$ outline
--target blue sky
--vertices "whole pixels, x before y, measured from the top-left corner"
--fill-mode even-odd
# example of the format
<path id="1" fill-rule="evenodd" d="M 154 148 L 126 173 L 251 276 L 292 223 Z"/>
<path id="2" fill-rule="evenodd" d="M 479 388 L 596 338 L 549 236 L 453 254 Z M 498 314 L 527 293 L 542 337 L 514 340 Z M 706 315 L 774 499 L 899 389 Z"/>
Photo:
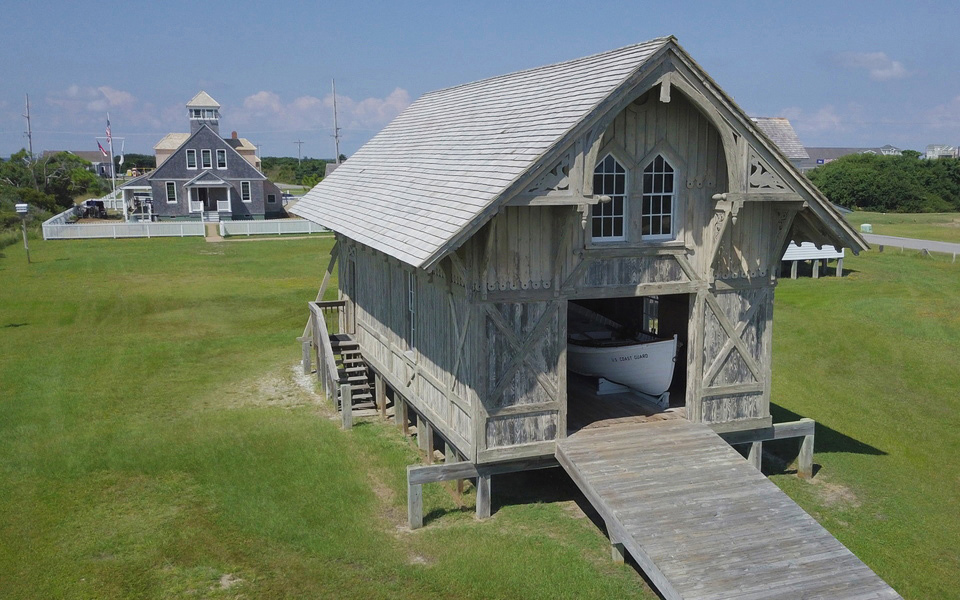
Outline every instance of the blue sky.
<path id="1" fill-rule="evenodd" d="M 351 154 L 413 100 L 427 91 L 512 71 L 565 60 L 671 34 L 751 116 L 789 116 L 806 146 L 870 146 L 887 144 L 920 150 L 928 143 L 960 144 L 960 14 L 956 2 L 684 2 L 522 2 L 505 2 L 176 2 L 4 2 L 0 27 L 5 56 L 0 67 L 0 157 L 26 146 L 23 93 L 31 95 L 35 149 L 95 149 L 109 109 L 115 137 L 126 137 L 126 151 L 152 153 L 152 145 L 167 132 L 188 130 L 184 104 L 202 88 L 222 103 L 221 133 L 234 131 L 260 145 L 265 156 L 296 156 L 298 138 L 307 157 L 333 156 L 330 80 L 336 77 L 343 152 Z"/>

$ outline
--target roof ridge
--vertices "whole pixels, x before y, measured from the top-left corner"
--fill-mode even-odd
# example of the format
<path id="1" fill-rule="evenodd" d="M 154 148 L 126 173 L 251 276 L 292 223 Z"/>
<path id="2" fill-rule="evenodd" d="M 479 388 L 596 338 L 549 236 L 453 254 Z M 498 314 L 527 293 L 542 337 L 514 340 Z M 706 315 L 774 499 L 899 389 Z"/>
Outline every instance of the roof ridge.
<path id="1" fill-rule="evenodd" d="M 677 42 L 677 38 L 673 35 L 667 35 L 609 50 L 596 53 L 590 55 L 528 68 L 458 84 L 430 91 L 423 94 L 420 99 L 426 98 L 444 92 L 448 92 L 456 89 L 474 85 L 487 83 L 501 79 L 510 78 L 521 74 L 584 62 L 604 56 L 623 52 L 627 50 L 657 44 L 663 45 L 671 41 Z"/>

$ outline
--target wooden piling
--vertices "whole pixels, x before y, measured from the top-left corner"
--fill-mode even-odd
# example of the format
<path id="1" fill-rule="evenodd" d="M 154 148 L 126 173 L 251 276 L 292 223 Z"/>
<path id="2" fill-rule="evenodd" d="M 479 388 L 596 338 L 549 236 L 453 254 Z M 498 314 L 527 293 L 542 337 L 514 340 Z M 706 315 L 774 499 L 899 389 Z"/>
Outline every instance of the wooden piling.
<path id="1" fill-rule="evenodd" d="M 762 442 L 753 442 L 751 444 L 748 456 L 748 460 L 752 466 L 754 466 L 758 471 L 761 470 L 762 460 Z"/>
<path id="2" fill-rule="evenodd" d="M 342 384 L 340 388 L 342 427 L 345 431 L 352 428 L 352 390 L 351 386 L 347 384 Z"/>
<path id="3" fill-rule="evenodd" d="M 476 478 L 477 484 L 476 507 L 476 518 L 481 519 L 485 519 L 491 517 L 491 475 L 480 475 Z"/>
<path id="4" fill-rule="evenodd" d="M 803 437 L 798 458 L 798 476 L 802 478 L 810 478 L 813 474 L 813 461 L 814 435 L 810 434 Z"/>

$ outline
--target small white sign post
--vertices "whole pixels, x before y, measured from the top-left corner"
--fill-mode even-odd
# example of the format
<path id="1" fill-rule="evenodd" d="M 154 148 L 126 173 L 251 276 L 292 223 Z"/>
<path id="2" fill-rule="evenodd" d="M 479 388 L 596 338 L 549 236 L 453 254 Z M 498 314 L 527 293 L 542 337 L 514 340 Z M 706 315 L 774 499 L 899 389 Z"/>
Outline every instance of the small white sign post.
<path id="1" fill-rule="evenodd" d="M 23 240 L 25 250 L 28 264 L 31 262 L 30 257 L 27 237 L 26 224 L 26 220 L 28 213 L 28 203 L 17 203 L 15 206 L 15 210 L 21 219 Z"/>

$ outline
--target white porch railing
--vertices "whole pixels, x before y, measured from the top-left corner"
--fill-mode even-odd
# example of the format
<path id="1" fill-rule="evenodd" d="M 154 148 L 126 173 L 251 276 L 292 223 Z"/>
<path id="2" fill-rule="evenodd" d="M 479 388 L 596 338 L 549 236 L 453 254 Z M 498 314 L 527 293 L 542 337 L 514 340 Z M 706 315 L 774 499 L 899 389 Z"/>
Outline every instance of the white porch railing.
<path id="1" fill-rule="evenodd" d="M 202 212 L 204 207 L 202 201 L 198 201 L 190 200 L 189 203 L 190 208 L 190 212 Z"/>
<path id="2" fill-rule="evenodd" d="M 217 208 L 218 212 L 231 212 L 231 204 L 230 200 L 217 200 Z"/>
<path id="3" fill-rule="evenodd" d="M 219 226 L 220 236 L 243 235 L 273 235 L 306 234 L 328 232 L 329 230 L 308 220 L 302 219 L 274 219 L 270 220 L 234 221 L 221 221 Z"/>

